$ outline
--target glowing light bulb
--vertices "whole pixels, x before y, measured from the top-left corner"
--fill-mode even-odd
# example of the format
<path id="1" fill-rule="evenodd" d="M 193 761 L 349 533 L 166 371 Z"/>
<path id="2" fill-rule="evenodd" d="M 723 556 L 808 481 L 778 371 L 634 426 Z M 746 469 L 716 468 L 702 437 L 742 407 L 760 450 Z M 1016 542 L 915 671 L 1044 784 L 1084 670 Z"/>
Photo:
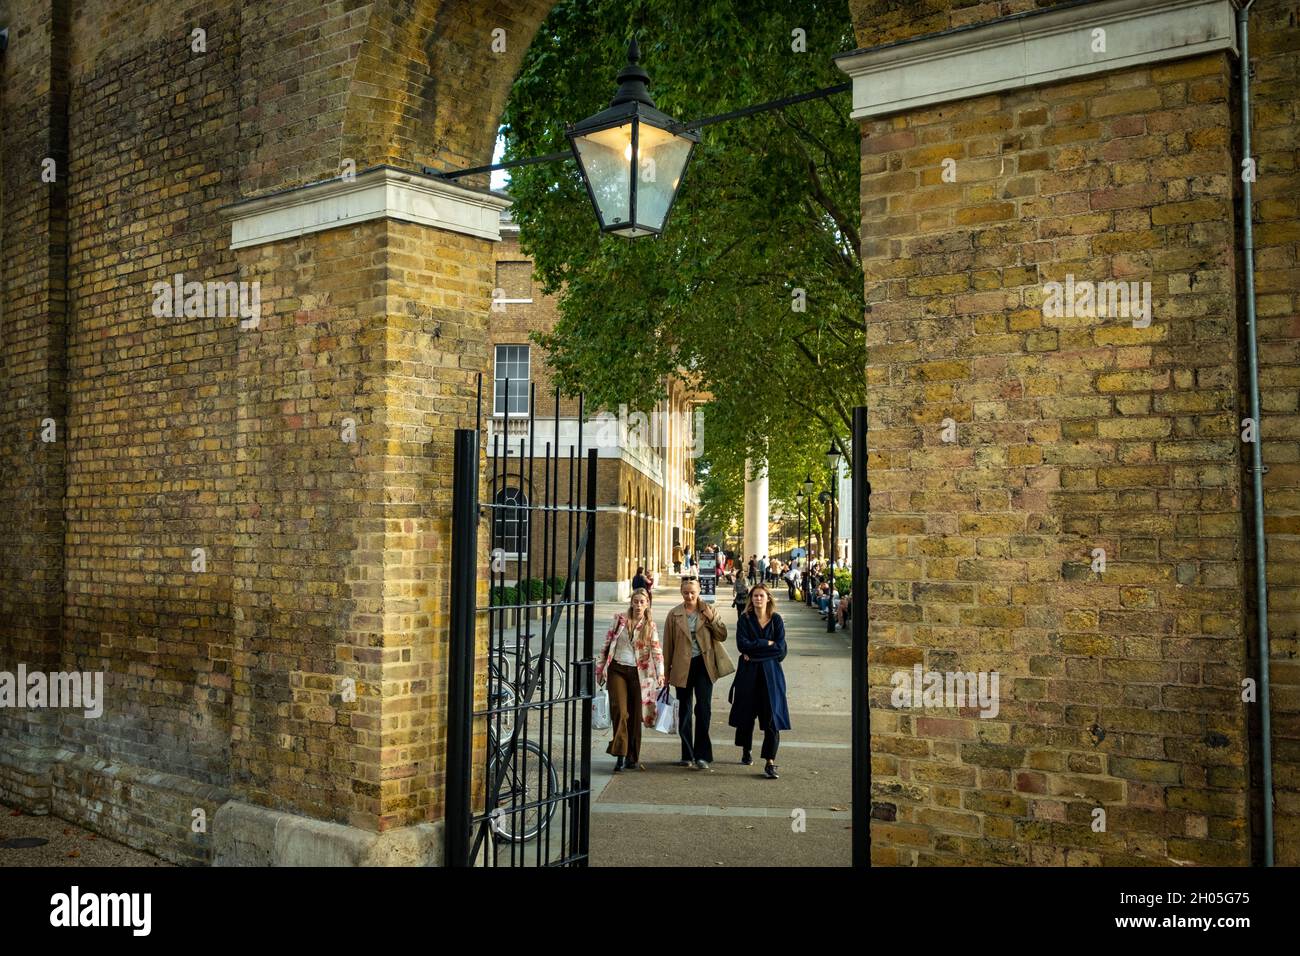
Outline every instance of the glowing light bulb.
<path id="1" fill-rule="evenodd" d="M 625 146 L 624 153 L 624 157 L 626 162 L 630 163 L 632 159 L 632 145 L 630 142 Z"/>

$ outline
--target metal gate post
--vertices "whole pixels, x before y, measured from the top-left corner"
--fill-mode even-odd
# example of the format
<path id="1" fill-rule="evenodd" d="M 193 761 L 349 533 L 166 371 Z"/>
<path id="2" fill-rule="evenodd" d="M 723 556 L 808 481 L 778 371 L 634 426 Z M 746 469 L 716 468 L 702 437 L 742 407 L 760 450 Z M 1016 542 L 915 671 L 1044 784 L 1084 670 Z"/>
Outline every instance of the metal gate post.
<path id="1" fill-rule="evenodd" d="M 867 407 L 858 405 L 853 411 L 851 447 L 852 463 L 852 511 L 853 523 L 851 543 L 852 583 L 851 589 L 852 692 L 852 863 L 854 867 L 870 867 L 871 771 L 871 749 L 868 674 L 868 601 L 867 529 L 870 513 L 870 487 L 867 471 Z"/>
<path id="2" fill-rule="evenodd" d="M 598 451 L 594 448 L 587 451 L 586 502 L 588 533 L 586 544 L 583 597 L 585 614 L 583 625 L 583 652 L 584 670 L 589 675 L 593 674 L 595 612 L 597 486 Z M 579 851 L 583 866 L 589 865 L 590 838 L 591 782 L 592 695 L 594 691 L 594 679 L 589 679 L 584 691 L 586 695 L 581 705 L 581 771 L 580 834 Z"/>
<path id="3" fill-rule="evenodd" d="M 466 867 L 471 865 L 471 804 L 476 602 L 476 586 L 479 568 L 477 554 L 479 457 L 478 432 L 470 429 L 455 429 L 454 445 L 448 669 L 447 753 L 445 792 L 445 866 Z"/>

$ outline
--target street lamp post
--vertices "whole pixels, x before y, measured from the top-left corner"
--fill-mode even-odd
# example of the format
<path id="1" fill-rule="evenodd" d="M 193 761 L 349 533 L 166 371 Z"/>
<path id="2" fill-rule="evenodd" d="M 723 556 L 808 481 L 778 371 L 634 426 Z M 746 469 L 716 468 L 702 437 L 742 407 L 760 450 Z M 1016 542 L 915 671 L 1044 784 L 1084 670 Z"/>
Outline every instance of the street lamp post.
<path id="1" fill-rule="evenodd" d="M 807 552 L 805 558 L 805 570 L 810 567 L 811 561 L 812 528 L 811 517 L 811 506 L 815 484 L 809 472 L 802 486 L 803 494 L 807 509 Z M 812 607 L 812 592 L 810 576 L 806 575 L 804 590 L 806 606 Z"/>
<path id="2" fill-rule="evenodd" d="M 835 588 L 835 563 L 837 526 L 836 503 L 836 493 L 839 475 L 838 470 L 840 458 L 840 452 L 833 437 L 825 457 L 831 472 L 830 497 L 830 529 L 829 546 L 830 592 L 833 596 Z M 833 605 L 827 615 L 827 631 L 833 633 L 836 629 L 836 624 Z"/>
<path id="3" fill-rule="evenodd" d="M 804 494 L 801 487 L 796 494 L 796 547 L 802 547 L 802 523 Z M 797 564 L 797 558 L 791 562 Z"/>

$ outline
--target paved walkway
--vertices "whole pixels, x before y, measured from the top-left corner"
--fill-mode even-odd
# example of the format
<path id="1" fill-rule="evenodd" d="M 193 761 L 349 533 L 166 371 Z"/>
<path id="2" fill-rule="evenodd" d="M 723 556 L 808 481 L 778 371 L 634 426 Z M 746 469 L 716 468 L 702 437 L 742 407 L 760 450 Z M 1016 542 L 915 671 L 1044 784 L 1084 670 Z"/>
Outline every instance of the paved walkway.
<path id="1" fill-rule="evenodd" d="M 593 866 L 850 866 L 851 859 L 850 643 L 846 630 L 830 634 L 816 612 L 787 601 L 784 586 L 777 591 L 777 609 L 786 622 L 788 655 L 784 664 L 793 729 L 782 733 L 778 781 L 764 778 L 758 751 L 762 733 L 755 731 L 755 765 L 742 767 L 728 720 L 730 676 L 714 686 L 712 732 L 715 760 L 708 772 L 673 766 L 680 757 L 679 738 L 644 729 L 642 754 L 648 770 L 611 774 L 614 759 L 605 753 L 611 731 L 593 731 L 591 860 Z M 661 632 L 666 613 L 680 601 L 677 578 L 669 576 L 655 594 L 654 615 Z M 729 628 L 728 653 L 736 660 L 734 637 L 737 612 L 730 607 L 731 587 L 723 587 L 717 606 Z M 621 604 L 597 604 L 597 643 Z M 794 810 L 804 810 L 805 831 L 795 832 Z"/>

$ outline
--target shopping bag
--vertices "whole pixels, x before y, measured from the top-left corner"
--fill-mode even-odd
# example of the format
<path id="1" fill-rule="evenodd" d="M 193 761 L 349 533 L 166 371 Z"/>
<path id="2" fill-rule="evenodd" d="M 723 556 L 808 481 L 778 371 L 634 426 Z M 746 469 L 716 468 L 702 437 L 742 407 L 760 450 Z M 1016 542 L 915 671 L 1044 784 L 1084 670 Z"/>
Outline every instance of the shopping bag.
<path id="1" fill-rule="evenodd" d="M 798 603 L 803 601 L 803 593 L 800 587 L 796 587 L 794 590 L 794 601 Z"/>
<path id="2" fill-rule="evenodd" d="M 608 729 L 613 725 L 610 713 L 608 692 L 602 688 L 597 691 L 592 700 L 592 728 L 598 730 Z"/>
<path id="3" fill-rule="evenodd" d="M 665 687 L 660 692 L 657 703 L 654 729 L 661 733 L 674 735 L 677 731 L 677 703 L 670 692 L 669 688 Z"/>

